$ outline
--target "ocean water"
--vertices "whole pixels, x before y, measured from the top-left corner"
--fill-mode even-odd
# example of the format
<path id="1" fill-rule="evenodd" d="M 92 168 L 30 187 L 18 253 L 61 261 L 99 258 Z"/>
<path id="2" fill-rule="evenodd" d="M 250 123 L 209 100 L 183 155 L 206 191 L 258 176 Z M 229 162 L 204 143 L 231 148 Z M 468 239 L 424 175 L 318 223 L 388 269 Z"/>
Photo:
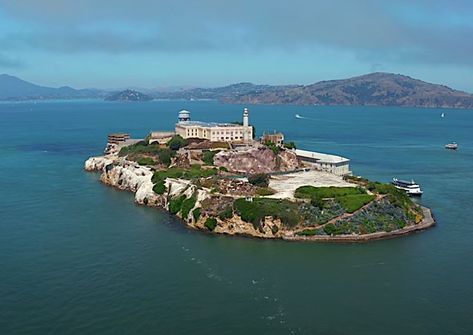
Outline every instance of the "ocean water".
<path id="1" fill-rule="evenodd" d="M 154 102 L 138 104 L 107 103 L 96 101 L 63 101 L 57 102 L 0 103 L 0 334 L 241 334 L 451 334 L 473 334 L 473 111 L 402 108 L 344 107 L 250 106 L 250 119 L 260 135 L 263 131 L 282 131 L 301 148 L 339 154 L 351 158 L 351 167 L 355 174 L 386 182 L 393 177 L 415 179 L 424 189 L 423 204 L 432 208 L 439 225 L 427 231 L 398 239 L 358 244 L 325 244 L 266 241 L 248 238 L 218 236 L 187 230 L 181 223 L 162 211 L 136 206 L 132 194 L 101 185 L 97 175 L 83 171 L 83 163 L 90 155 L 100 155 L 109 132 L 126 131 L 137 137 L 145 136 L 150 130 L 172 129 L 178 111 L 183 108 L 190 109 L 193 119 L 225 121 L 240 120 L 243 106 L 220 104 L 216 102 Z M 455 140 L 461 146 L 458 152 L 446 151 L 442 145 Z"/>

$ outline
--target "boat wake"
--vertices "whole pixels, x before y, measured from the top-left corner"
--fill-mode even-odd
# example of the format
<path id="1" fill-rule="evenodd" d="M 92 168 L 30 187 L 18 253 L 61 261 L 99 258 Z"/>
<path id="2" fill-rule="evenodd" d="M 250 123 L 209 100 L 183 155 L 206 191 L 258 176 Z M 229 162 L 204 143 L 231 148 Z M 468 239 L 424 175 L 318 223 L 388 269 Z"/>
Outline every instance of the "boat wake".
<path id="1" fill-rule="evenodd" d="M 296 114 L 293 116 L 297 119 L 300 119 L 312 121 L 315 121 L 327 123 L 345 124 L 347 123 L 345 122 L 337 121 L 322 119 L 316 118 L 312 118 L 299 115 L 301 114 Z"/>

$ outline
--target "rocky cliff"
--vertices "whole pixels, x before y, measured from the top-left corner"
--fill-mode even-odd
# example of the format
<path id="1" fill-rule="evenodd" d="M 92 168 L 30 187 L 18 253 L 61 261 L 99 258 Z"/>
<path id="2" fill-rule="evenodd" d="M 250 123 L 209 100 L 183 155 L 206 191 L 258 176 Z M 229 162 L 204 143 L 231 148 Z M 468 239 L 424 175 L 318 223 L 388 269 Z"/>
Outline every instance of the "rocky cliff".
<path id="1" fill-rule="evenodd" d="M 219 167 L 224 167 L 230 171 L 235 172 L 248 173 L 252 174 L 261 173 L 268 173 L 278 171 L 290 171 L 301 167 L 301 164 L 296 155 L 292 151 L 284 150 L 276 154 L 272 150 L 262 144 L 261 146 L 249 150 L 241 151 L 234 150 L 232 151 L 223 151 L 215 155 L 214 160 L 214 164 Z"/>

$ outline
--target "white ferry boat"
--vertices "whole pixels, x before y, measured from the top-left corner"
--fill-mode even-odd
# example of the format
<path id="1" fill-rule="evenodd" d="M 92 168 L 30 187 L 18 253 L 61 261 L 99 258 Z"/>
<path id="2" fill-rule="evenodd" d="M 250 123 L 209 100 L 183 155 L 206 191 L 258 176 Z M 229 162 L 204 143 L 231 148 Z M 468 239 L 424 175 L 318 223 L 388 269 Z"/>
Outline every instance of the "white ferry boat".
<path id="1" fill-rule="evenodd" d="M 445 145 L 445 148 L 448 149 L 453 150 L 457 150 L 458 148 L 458 144 L 455 142 L 451 142 L 453 143 L 449 143 Z"/>
<path id="2" fill-rule="evenodd" d="M 408 195 L 413 196 L 420 196 L 424 193 L 423 192 L 420 187 L 414 180 L 408 181 L 399 180 L 395 178 L 394 177 L 392 183 L 397 189 L 405 191 Z"/>

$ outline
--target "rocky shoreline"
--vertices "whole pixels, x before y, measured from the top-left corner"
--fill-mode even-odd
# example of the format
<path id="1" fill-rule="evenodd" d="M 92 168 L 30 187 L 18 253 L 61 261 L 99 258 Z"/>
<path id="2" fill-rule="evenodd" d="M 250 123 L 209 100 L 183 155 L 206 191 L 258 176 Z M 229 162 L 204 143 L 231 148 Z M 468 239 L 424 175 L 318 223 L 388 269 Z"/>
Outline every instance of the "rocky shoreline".
<path id="1" fill-rule="evenodd" d="M 92 157 L 85 162 L 84 167 L 86 171 L 95 172 L 100 172 L 100 182 L 119 189 L 133 192 L 135 196 L 135 202 L 140 205 L 160 208 L 167 211 L 181 219 L 190 228 L 209 232 L 208 221 L 208 216 L 200 214 L 200 209 L 205 207 L 214 195 L 212 190 L 202 187 L 198 187 L 189 180 L 184 179 L 168 178 L 165 181 L 166 192 L 162 194 L 155 193 L 153 189 L 154 185 L 152 178 L 154 173 L 150 168 L 116 155 L 108 155 L 104 156 Z M 214 218 L 214 226 L 211 232 L 220 234 L 246 236 L 269 239 L 269 238 L 293 241 L 336 242 L 340 243 L 353 242 L 363 242 L 382 239 L 394 238 L 427 229 L 435 225 L 435 221 L 429 208 L 422 207 L 423 215 L 422 221 L 412 225 L 407 225 L 401 229 L 363 234 L 337 235 L 318 235 L 306 236 L 299 234 L 300 230 L 287 228 L 280 219 L 269 216 L 264 217 L 258 229 L 251 223 L 245 221 L 235 213 L 228 217 L 222 218 L 218 217 Z M 173 213 L 171 200 L 181 197 L 184 201 L 193 197 L 194 201 L 187 210 Z M 195 215 L 195 209 L 199 209 L 199 215 Z M 221 199 L 227 200 L 228 196 Z"/>

